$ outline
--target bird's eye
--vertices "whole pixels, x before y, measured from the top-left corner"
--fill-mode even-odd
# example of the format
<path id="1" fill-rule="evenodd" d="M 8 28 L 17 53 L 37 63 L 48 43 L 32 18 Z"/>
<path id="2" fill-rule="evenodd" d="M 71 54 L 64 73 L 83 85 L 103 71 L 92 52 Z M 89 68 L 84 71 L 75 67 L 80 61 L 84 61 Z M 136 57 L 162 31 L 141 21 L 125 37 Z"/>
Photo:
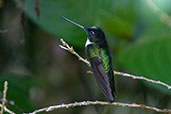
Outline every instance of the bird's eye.
<path id="1" fill-rule="evenodd" d="M 95 34 L 93 31 L 89 32 L 93 35 Z"/>

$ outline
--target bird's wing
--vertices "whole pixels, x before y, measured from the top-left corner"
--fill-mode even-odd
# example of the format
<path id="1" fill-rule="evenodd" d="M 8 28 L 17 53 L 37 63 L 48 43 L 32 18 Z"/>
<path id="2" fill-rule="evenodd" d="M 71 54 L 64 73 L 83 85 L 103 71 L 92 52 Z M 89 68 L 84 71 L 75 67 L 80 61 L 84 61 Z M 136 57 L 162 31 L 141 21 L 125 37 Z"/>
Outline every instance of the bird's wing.
<path id="1" fill-rule="evenodd" d="M 100 52 L 101 59 L 102 63 L 102 65 L 109 79 L 109 81 L 112 92 L 113 98 L 116 94 L 116 93 L 114 81 L 114 75 L 112 65 L 112 60 L 109 50 L 105 49 L 102 49 Z"/>
<path id="2" fill-rule="evenodd" d="M 102 64 L 102 63 L 101 59 L 100 61 L 98 57 L 95 57 L 90 59 L 91 66 L 95 76 L 97 82 L 99 87 L 100 87 L 105 96 L 112 102 L 114 101 L 114 96 L 113 98 L 109 82 L 108 77 Z"/>

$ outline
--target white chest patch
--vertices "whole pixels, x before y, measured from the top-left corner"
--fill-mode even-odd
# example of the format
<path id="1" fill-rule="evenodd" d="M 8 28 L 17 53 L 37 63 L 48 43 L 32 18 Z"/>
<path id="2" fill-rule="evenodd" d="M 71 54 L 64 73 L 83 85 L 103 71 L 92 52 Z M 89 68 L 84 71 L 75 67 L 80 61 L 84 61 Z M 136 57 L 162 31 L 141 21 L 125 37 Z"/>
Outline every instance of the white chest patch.
<path id="1" fill-rule="evenodd" d="M 91 44 L 94 44 L 94 42 L 91 42 L 87 37 L 87 40 L 85 46 L 86 47 Z"/>

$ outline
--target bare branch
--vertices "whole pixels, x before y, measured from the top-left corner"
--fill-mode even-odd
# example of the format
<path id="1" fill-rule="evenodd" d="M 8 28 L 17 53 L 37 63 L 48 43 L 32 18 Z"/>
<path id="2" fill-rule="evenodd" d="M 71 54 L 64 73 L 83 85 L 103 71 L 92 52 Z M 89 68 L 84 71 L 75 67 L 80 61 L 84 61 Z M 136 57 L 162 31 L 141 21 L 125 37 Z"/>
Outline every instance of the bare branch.
<path id="1" fill-rule="evenodd" d="M 117 75 L 127 77 L 138 80 L 142 80 L 150 82 L 156 84 L 161 85 L 167 87 L 170 91 L 171 87 L 171 86 L 165 83 L 160 81 L 156 81 L 151 79 L 146 78 L 142 76 L 136 76 L 131 74 L 115 71 L 114 70 L 114 74 Z M 60 45 L 61 48 L 66 50 L 70 52 L 72 54 L 76 55 L 79 59 L 80 60 L 89 65 L 90 67 L 90 64 L 88 60 L 83 58 L 77 53 L 74 51 L 73 47 L 71 47 L 62 39 L 61 38 L 62 45 Z M 90 71 L 88 71 L 88 73 L 93 73 Z"/>
<path id="2" fill-rule="evenodd" d="M 16 114 L 14 112 L 9 110 L 5 105 L 4 107 L 4 111 L 9 113 L 10 114 Z M 2 104 L 0 104 L 1 109 L 2 108 Z"/>
<path id="3" fill-rule="evenodd" d="M 5 80 L 4 85 L 3 98 L 2 102 L 1 113 L 2 114 L 3 114 L 5 104 L 6 100 L 6 96 L 8 87 L 6 86 L 8 86 L 8 82 L 6 81 Z"/>
<path id="4" fill-rule="evenodd" d="M 67 50 L 68 51 L 72 54 L 78 57 L 78 59 L 89 65 L 90 65 L 89 61 L 88 60 L 81 57 L 80 55 L 74 51 L 74 48 L 73 47 L 71 47 L 62 39 L 60 41 L 62 42 L 62 45 L 59 45 L 61 49 L 61 48 Z M 62 46 L 63 45 L 63 46 Z"/>
<path id="5" fill-rule="evenodd" d="M 51 106 L 44 108 L 36 110 L 33 112 L 28 114 L 34 114 L 42 112 L 49 112 L 57 109 L 64 108 L 69 108 L 81 106 L 97 105 L 108 105 L 115 106 L 126 107 L 135 108 L 139 108 L 149 110 L 151 110 L 156 112 L 169 113 L 171 112 L 170 108 L 169 110 L 167 109 L 161 109 L 154 107 L 149 106 L 141 104 L 134 104 L 136 103 L 130 104 L 126 103 L 114 102 L 113 103 L 101 101 L 81 101 L 83 102 L 78 102 L 66 104 L 63 104 Z"/>
<path id="6" fill-rule="evenodd" d="M 6 99 L 7 92 L 8 86 L 8 82 L 6 80 L 4 83 L 4 88 L 3 95 L 2 104 L 0 104 L 1 110 L 1 114 L 3 114 L 4 110 L 5 111 L 11 114 L 15 114 L 15 113 L 6 108 L 5 104 L 7 100 Z"/>
<path id="7" fill-rule="evenodd" d="M 167 84 L 160 81 L 156 81 L 151 79 L 146 78 L 142 76 L 137 76 L 130 74 L 116 71 L 114 71 L 114 74 L 126 77 L 132 78 L 138 80 L 142 80 L 146 81 L 160 85 L 162 85 L 168 88 L 169 89 L 171 89 L 171 86 Z"/>

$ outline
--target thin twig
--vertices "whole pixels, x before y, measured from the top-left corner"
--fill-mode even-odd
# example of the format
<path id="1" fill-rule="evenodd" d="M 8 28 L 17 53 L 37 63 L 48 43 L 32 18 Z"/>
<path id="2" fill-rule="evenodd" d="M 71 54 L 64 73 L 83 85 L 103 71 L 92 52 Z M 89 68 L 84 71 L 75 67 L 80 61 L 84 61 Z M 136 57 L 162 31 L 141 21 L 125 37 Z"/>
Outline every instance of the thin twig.
<path id="1" fill-rule="evenodd" d="M 4 85 L 3 98 L 2 102 L 1 113 L 2 114 L 3 114 L 4 109 L 6 100 L 6 96 L 8 87 L 6 86 L 8 86 L 8 82 L 6 81 L 5 80 Z"/>
<path id="2" fill-rule="evenodd" d="M 78 59 L 89 65 L 90 65 L 89 61 L 88 60 L 81 57 L 80 55 L 74 51 L 74 48 L 73 47 L 71 47 L 62 39 L 60 41 L 62 42 L 62 45 L 59 45 L 61 49 L 61 48 L 67 50 L 68 51 L 72 54 L 78 57 Z M 62 46 L 63 45 L 63 46 Z"/>
<path id="3" fill-rule="evenodd" d="M 127 77 L 138 80 L 142 80 L 150 82 L 156 84 L 161 85 L 166 87 L 170 90 L 171 90 L 171 86 L 165 83 L 160 81 L 156 81 L 151 79 L 146 78 L 142 76 L 136 76 L 131 74 L 115 71 L 114 70 L 114 74 L 117 75 Z M 66 50 L 70 52 L 72 54 L 76 55 L 79 59 L 80 60 L 89 65 L 90 67 L 90 64 L 88 60 L 83 58 L 77 53 L 74 51 L 73 47 L 71 47 L 62 39 L 61 38 L 62 45 L 60 45 L 61 48 Z M 90 71 L 88 71 L 88 73 L 93 73 Z"/>
<path id="4" fill-rule="evenodd" d="M 14 112 L 9 110 L 5 105 L 6 101 L 7 101 L 6 98 L 8 86 L 8 82 L 6 80 L 4 83 L 4 88 L 3 95 L 2 104 L 0 104 L 1 110 L 1 112 L 0 113 L 3 114 L 4 111 L 9 113 L 12 114 L 16 114 Z"/>
<path id="5" fill-rule="evenodd" d="M 9 113 L 10 114 L 16 114 L 14 112 L 9 110 L 5 105 L 4 107 L 4 111 Z M 0 104 L 1 109 L 2 108 L 2 104 Z"/>
<path id="6" fill-rule="evenodd" d="M 12 100 L 6 99 L 5 103 L 8 104 L 12 105 L 13 107 L 17 109 L 20 113 L 23 112 L 25 112 Z M 1 103 L 3 100 L 4 99 L 0 99 Z M 0 107 L 1 107 L 1 106 L 0 105 Z"/>
<path id="7" fill-rule="evenodd" d="M 142 80 L 150 82 L 155 84 L 162 85 L 168 88 L 169 89 L 171 89 L 171 86 L 165 83 L 160 81 L 156 81 L 151 79 L 146 78 L 142 76 L 137 76 L 130 74 L 116 71 L 114 71 L 114 74 L 121 76 L 132 78 L 138 80 Z"/>
<path id="8" fill-rule="evenodd" d="M 52 111 L 56 109 L 65 108 L 70 108 L 79 106 L 83 106 L 96 105 L 108 105 L 115 106 L 126 107 L 135 108 L 139 108 L 143 109 L 150 110 L 157 112 L 166 113 L 171 113 L 171 110 L 169 109 L 170 110 L 166 109 L 161 109 L 154 107 L 149 106 L 141 104 L 134 104 L 136 103 L 131 104 L 125 103 L 115 102 L 111 103 L 102 101 L 81 101 L 83 102 L 78 102 L 66 104 L 63 104 L 51 106 L 36 110 L 33 112 L 28 114 L 34 114 L 42 112 L 48 112 Z"/>

